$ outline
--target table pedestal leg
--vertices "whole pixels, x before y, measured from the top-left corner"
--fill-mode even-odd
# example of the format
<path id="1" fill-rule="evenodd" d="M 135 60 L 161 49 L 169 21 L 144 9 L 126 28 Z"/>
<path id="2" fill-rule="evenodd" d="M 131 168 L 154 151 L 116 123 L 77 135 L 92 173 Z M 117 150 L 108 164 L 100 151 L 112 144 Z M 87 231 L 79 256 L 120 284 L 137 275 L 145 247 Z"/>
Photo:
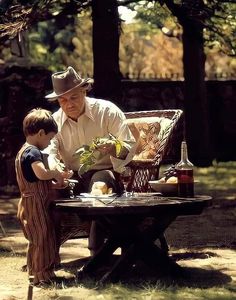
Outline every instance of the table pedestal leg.
<path id="1" fill-rule="evenodd" d="M 90 260 L 83 268 L 80 274 L 85 275 L 91 275 L 108 261 L 115 250 L 119 247 L 123 249 L 122 253 L 109 270 L 98 282 L 102 284 L 109 281 L 117 281 L 122 273 L 130 267 L 131 267 L 136 260 L 140 259 L 150 267 L 155 270 L 161 269 L 165 274 L 176 275 L 181 273 L 181 267 L 168 257 L 167 253 L 154 244 L 154 241 L 162 235 L 171 222 L 176 218 L 176 215 L 172 215 L 166 215 L 159 219 L 151 218 L 145 218 L 138 223 L 136 222 L 132 223 L 127 219 L 110 224 L 111 231 L 110 236 L 98 252 Z"/>
<path id="2" fill-rule="evenodd" d="M 176 275 L 181 273 L 181 268 L 178 264 L 171 260 L 166 251 L 164 251 L 154 244 L 154 242 L 159 235 L 162 235 L 164 231 L 169 225 L 176 217 L 175 215 L 170 215 L 163 218 L 164 219 L 153 220 L 153 223 L 145 228 L 142 223 L 138 226 L 129 226 L 125 234 L 119 236 L 120 243 L 127 246 L 123 248 L 122 254 L 117 260 L 112 267 L 101 279 L 98 283 L 104 283 L 110 281 L 117 281 L 120 275 L 125 272 L 128 268 L 132 266 L 135 261 L 139 258 L 150 267 L 155 270 L 161 269 L 163 273 L 172 275 Z M 118 237 L 115 238 L 118 240 Z"/>
<path id="3" fill-rule="evenodd" d="M 97 252 L 80 271 L 80 275 L 90 275 L 100 267 L 104 265 L 104 262 L 108 261 L 109 259 L 117 248 L 119 247 L 119 241 L 118 241 L 113 238 L 110 238 L 106 240 L 101 248 Z"/>
<path id="4" fill-rule="evenodd" d="M 107 282 L 114 282 L 118 281 L 119 278 L 122 273 L 130 267 L 131 267 L 135 260 L 136 260 L 135 250 L 135 246 L 134 244 L 130 246 L 129 247 L 129 248 L 124 251 L 123 252 L 122 254 L 116 261 L 113 265 L 108 272 L 107 271 L 99 281 L 100 284 L 103 284 Z"/>

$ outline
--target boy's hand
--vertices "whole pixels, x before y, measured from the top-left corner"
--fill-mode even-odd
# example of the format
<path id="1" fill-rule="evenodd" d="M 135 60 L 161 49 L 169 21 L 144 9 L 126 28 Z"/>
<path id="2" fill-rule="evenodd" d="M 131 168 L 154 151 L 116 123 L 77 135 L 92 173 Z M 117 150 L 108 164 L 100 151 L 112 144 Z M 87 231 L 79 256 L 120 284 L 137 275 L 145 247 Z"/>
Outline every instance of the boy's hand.
<path id="1" fill-rule="evenodd" d="M 64 170 L 62 173 L 62 175 L 64 179 L 68 179 L 72 177 L 74 173 L 72 170 Z"/>
<path id="2" fill-rule="evenodd" d="M 64 181 L 63 184 L 64 185 L 60 185 L 58 182 L 52 181 L 52 188 L 55 189 L 64 189 L 68 187 L 68 181 Z"/>
<path id="3" fill-rule="evenodd" d="M 53 173 L 53 178 L 55 179 L 57 186 L 59 186 L 63 187 L 64 185 L 64 178 L 62 172 L 57 171 L 59 170 L 54 170 Z"/>

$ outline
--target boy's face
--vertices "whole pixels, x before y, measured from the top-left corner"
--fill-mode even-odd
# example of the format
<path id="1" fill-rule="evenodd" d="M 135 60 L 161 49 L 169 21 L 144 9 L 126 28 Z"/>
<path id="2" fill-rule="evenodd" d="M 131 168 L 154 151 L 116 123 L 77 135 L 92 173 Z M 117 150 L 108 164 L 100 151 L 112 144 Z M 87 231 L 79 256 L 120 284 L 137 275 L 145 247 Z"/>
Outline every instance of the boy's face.
<path id="1" fill-rule="evenodd" d="M 51 139 L 57 134 L 54 132 L 50 132 L 46 134 L 44 130 L 40 130 L 39 133 L 38 146 L 40 150 L 42 150 L 49 146 Z"/>

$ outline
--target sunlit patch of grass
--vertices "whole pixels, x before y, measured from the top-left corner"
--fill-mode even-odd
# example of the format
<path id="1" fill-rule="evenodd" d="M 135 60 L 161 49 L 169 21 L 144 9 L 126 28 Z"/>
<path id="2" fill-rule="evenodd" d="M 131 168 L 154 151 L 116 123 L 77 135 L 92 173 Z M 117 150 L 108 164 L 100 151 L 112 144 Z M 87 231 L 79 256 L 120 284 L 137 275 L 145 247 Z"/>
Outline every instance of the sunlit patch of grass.
<path id="1" fill-rule="evenodd" d="M 102 289 L 96 290 L 90 290 L 83 288 L 76 287 L 72 288 L 64 289 L 59 290 L 54 288 L 44 290 L 40 290 L 34 289 L 34 299 L 61 299 L 90 300 L 128 300 L 126 299 L 135 300 L 187 300 L 191 299 L 196 300 L 236 300 L 236 294 L 232 291 L 228 289 L 224 288 L 212 288 L 208 289 L 192 288 L 185 287 L 183 288 L 176 285 L 169 286 L 167 287 L 162 284 L 157 283 L 156 285 L 144 285 L 142 289 L 136 287 L 136 289 L 130 289 L 130 288 L 120 284 L 109 285 Z"/>
<path id="2" fill-rule="evenodd" d="M 217 288 L 203 289 L 197 288 L 181 287 L 175 284 L 168 286 L 164 285 L 158 281 L 155 285 L 149 285 L 144 282 L 143 284 L 143 288 L 137 288 L 133 289 L 120 284 L 110 285 L 104 289 L 100 290 L 93 294 L 94 299 L 115 300 L 124 300 L 128 299 L 137 300 L 185 300 L 189 299 L 198 300 L 232 300 L 236 299 L 236 296 L 234 292 L 223 288 Z M 82 300 L 83 298 L 83 294 L 79 293 Z M 88 299 L 93 299 L 89 297 L 88 297 Z"/>
<path id="3" fill-rule="evenodd" d="M 195 188 L 196 194 L 206 194 L 213 195 L 215 199 L 217 198 L 221 199 L 230 200 L 236 200 L 236 162 L 232 161 L 228 162 L 219 162 L 213 161 L 212 166 L 208 167 L 194 167 L 194 178 L 198 183 L 195 184 Z M 170 167 L 170 165 L 162 165 L 160 169 L 160 177 L 162 177 L 164 171 Z"/>
<path id="4" fill-rule="evenodd" d="M 206 168 L 202 168 L 196 167 L 194 171 L 195 175 L 195 178 L 200 182 L 199 184 L 202 189 L 209 190 L 219 190 L 226 191 L 231 190 L 229 191 L 235 190 L 235 194 L 236 192 L 236 162 L 229 162 L 219 163 L 213 162 L 213 166 Z"/>

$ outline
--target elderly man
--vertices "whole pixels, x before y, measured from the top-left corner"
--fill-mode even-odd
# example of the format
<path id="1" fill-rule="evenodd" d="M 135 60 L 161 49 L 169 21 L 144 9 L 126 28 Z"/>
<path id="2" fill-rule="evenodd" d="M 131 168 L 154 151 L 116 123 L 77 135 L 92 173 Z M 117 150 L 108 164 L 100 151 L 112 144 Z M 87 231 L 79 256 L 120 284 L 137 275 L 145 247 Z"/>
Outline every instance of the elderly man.
<path id="1" fill-rule="evenodd" d="M 54 91 L 45 97 L 50 101 L 58 101 L 60 106 L 59 110 L 54 113 L 53 116 L 58 126 L 58 133 L 53 140 L 48 151 L 50 168 L 56 168 L 61 160 L 67 168 L 73 170 L 76 174 L 80 167 L 80 160 L 74 155 L 77 150 L 85 145 L 89 145 L 93 142 L 94 138 L 109 138 L 109 133 L 123 143 L 118 157 L 116 157 L 115 142 L 109 141 L 101 145 L 98 149 L 101 154 L 88 171 L 79 176 L 79 192 L 90 192 L 92 184 L 96 181 L 103 181 L 116 192 L 120 192 L 120 185 L 116 179 L 114 170 L 118 170 L 120 166 L 126 164 L 132 157 L 132 149 L 135 144 L 135 140 L 127 125 L 124 123 L 125 118 L 124 114 L 116 105 L 109 101 L 87 97 L 86 93 L 91 87 L 93 80 L 89 78 L 83 79 L 72 67 L 68 67 L 65 71 L 54 73 L 52 76 L 52 83 Z M 90 232 L 89 247 L 92 252 L 96 251 L 99 247 L 103 239 L 101 231 L 97 235 L 98 227 L 94 222 Z"/>

